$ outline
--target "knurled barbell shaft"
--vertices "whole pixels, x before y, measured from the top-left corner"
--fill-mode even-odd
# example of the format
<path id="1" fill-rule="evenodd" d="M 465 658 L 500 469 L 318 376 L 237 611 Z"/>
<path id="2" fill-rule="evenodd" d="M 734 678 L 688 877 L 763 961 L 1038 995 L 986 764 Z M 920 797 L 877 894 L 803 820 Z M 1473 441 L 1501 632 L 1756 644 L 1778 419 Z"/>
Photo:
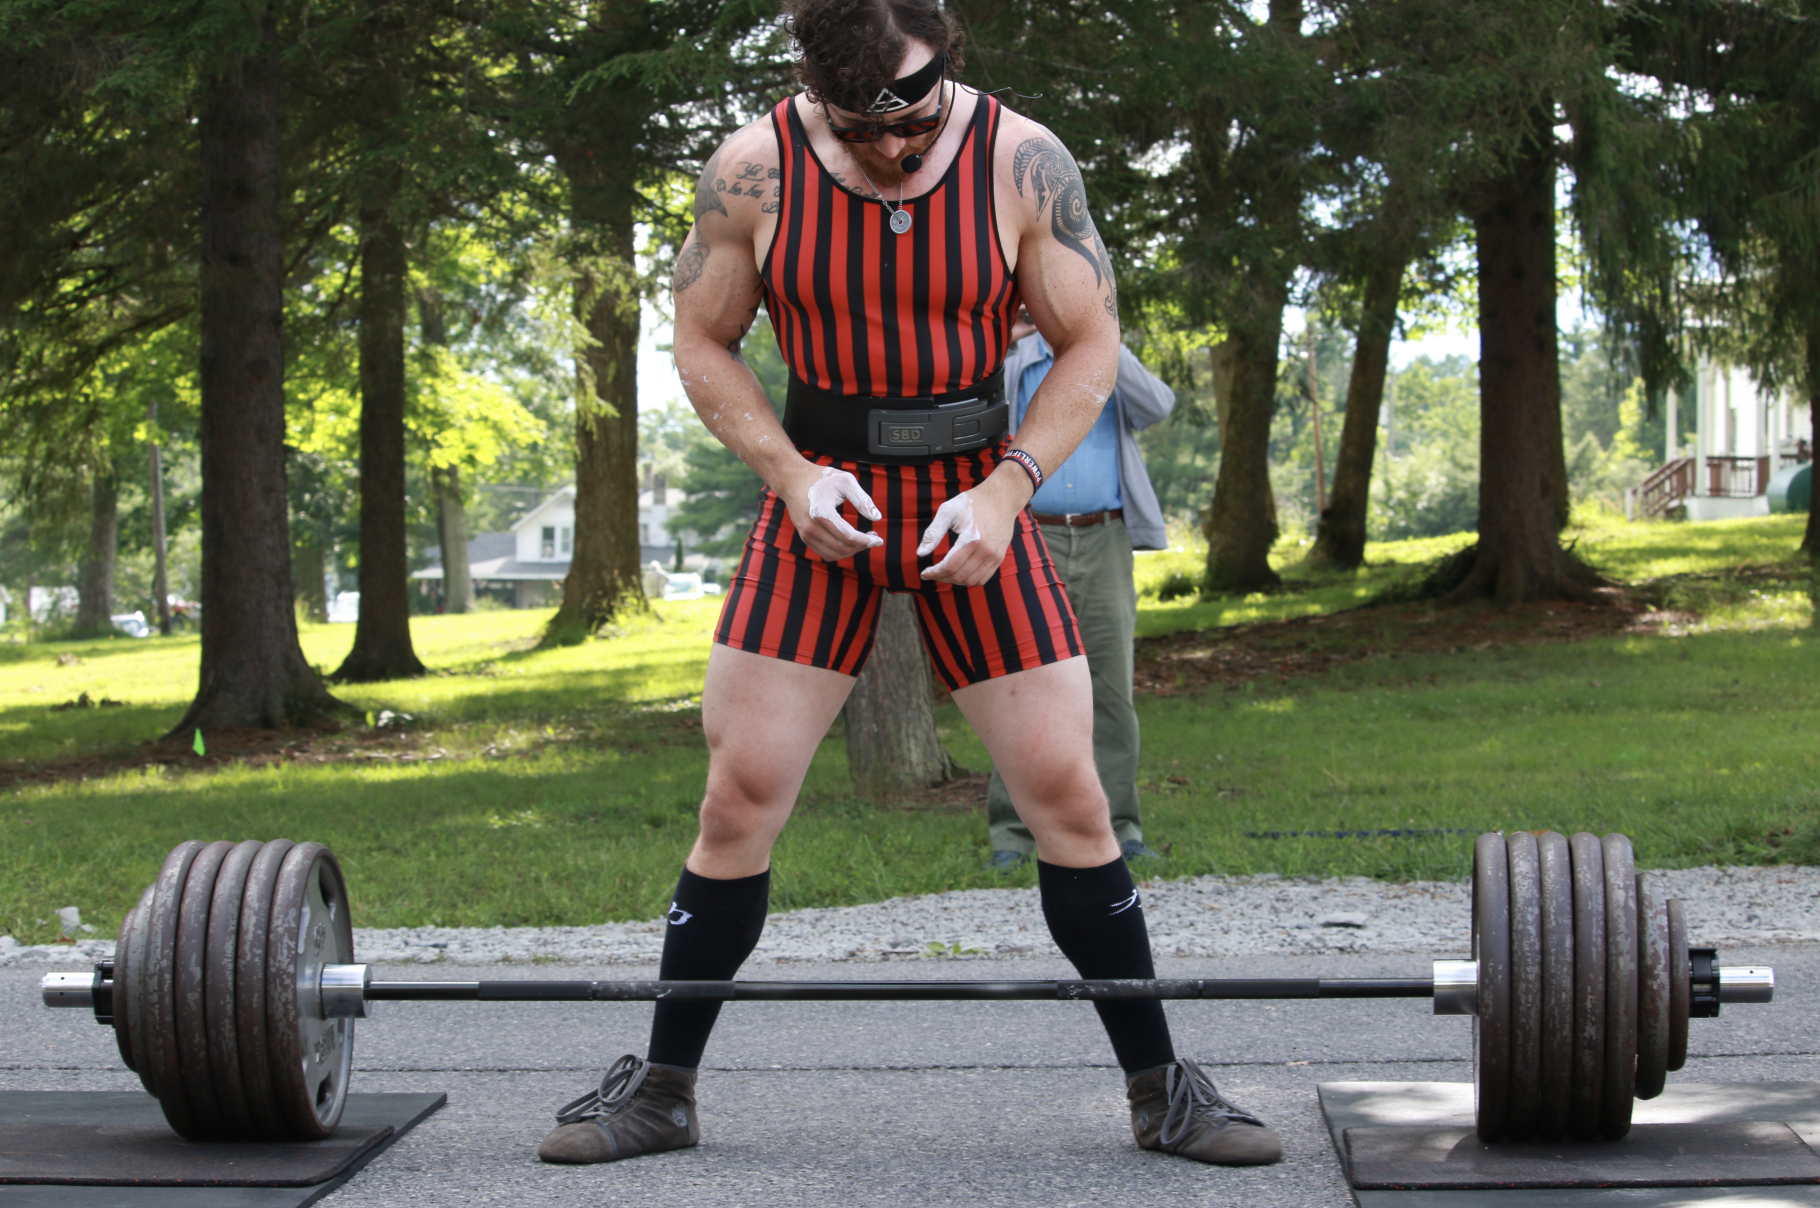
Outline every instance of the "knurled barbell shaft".
<path id="1" fill-rule="evenodd" d="M 1133 999 L 1282 999 L 1431 997 L 1434 991 L 1431 979 L 1210 979 L 995 981 L 601 981 L 371 982 L 363 995 L 367 1001 L 470 1000 L 487 1001 L 649 1001 L 689 999 L 722 1001 L 1009 1000 L 1105 1001 Z"/>
<path id="2" fill-rule="evenodd" d="M 1472 1014 L 1473 966 L 1469 961 L 1441 961 L 1433 978 L 1173 979 L 1138 980 L 888 981 L 573 981 L 539 980 L 450 982 L 367 980 L 367 965 L 330 965 L 323 970 L 324 1003 L 338 998 L 345 1006 L 374 1001 L 649 1001 L 690 999 L 724 1001 L 883 1001 L 1192 999 L 1221 1000 L 1438 998 L 1436 1014 Z M 94 1009 L 99 999 L 104 1015 L 113 983 L 95 973 L 53 972 L 41 979 L 41 997 L 46 1007 Z M 1774 995 L 1774 970 L 1764 966 L 1716 967 L 1720 1003 L 1769 1003 Z"/>

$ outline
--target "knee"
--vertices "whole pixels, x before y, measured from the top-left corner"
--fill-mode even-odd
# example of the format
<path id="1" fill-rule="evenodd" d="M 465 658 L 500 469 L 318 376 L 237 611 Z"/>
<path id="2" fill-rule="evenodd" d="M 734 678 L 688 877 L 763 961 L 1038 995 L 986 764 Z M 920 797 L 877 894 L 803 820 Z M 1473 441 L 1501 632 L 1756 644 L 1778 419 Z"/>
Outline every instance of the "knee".
<path id="1" fill-rule="evenodd" d="M 1088 760 L 1076 760 L 1064 765 L 1032 770 L 1023 786 L 1018 808 L 1046 815 L 1056 827 L 1086 833 L 1109 825 L 1109 804 L 1093 764 Z"/>
<path id="2" fill-rule="evenodd" d="M 770 828 L 772 816 L 779 810 L 787 811 L 790 804 L 780 786 L 761 776 L 730 773 L 717 769 L 712 769 L 700 811 L 701 835 L 709 842 L 740 842 Z"/>

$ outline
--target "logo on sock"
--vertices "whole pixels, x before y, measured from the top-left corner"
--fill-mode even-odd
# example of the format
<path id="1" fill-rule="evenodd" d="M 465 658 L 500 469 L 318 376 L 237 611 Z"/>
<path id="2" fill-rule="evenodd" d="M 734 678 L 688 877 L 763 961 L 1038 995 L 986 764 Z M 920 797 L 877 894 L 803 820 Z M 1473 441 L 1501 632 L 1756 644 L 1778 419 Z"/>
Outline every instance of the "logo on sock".
<path id="1" fill-rule="evenodd" d="M 693 917 L 692 913 L 682 909 L 673 901 L 670 909 L 667 913 L 666 917 L 670 925 L 681 925 L 686 923 Z"/>
<path id="2" fill-rule="evenodd" d="M 1113 904 L 1110 915 L 1115 916 L 1139 905 L 1139 892 L 1135 887 L 1130 897 L 1118 903 Z"/>

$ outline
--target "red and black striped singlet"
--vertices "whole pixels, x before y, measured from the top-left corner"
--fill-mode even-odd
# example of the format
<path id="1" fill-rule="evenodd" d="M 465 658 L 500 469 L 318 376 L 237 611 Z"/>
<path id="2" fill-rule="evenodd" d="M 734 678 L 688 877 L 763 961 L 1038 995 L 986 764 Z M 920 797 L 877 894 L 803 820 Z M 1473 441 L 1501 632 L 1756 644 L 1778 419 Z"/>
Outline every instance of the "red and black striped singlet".
<path id="1" fill-rule="evenodd" d="M 887 206 L 849 192 L 835 181 L 814 150 L 792 99 L 781 102 L 771 113 L 781 160 L 781 209 L 762 273 L 766 305 L 785 361 L 802 381 L 833 393 L 877 397 L 919 397 L 965 390 L 997 370 L 1009 349 L 1011 323 L 1019 303 L 1017 284 L 1000 244 L 992 191 L 993 148 L 1001 110 L 996 99 L 980 96 L 957 157 L 933 191 L 903 203 L 914 219 L 911 230 L 902 236 L 891 233 Z"/>

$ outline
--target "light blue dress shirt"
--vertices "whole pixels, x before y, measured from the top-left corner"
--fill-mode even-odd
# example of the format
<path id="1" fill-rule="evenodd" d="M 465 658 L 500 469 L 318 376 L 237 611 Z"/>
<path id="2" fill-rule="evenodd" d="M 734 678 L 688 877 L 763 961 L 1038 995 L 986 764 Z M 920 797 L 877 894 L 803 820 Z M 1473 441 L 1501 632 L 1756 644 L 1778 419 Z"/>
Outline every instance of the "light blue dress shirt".
<path id="1" fill-rule="evenodd" d="M 1119 457 L 1118 393 L 1115 389 L 1095 423 L 1071 456 L 1059 468 L 1045 468 L 1044 484 L 1034 493 L 1029 506 L 1035 512 L 1057 515 L 1083 514 L 1118 509 L 1123 506 L 1120 488 Z M 1036 336 L 1039 358 L 1022 372 L 1013 409 L 1014 427 L 1021 427 L 1028 403 L 1055 362 L 1052 351 L 1040 335 Z"/>

